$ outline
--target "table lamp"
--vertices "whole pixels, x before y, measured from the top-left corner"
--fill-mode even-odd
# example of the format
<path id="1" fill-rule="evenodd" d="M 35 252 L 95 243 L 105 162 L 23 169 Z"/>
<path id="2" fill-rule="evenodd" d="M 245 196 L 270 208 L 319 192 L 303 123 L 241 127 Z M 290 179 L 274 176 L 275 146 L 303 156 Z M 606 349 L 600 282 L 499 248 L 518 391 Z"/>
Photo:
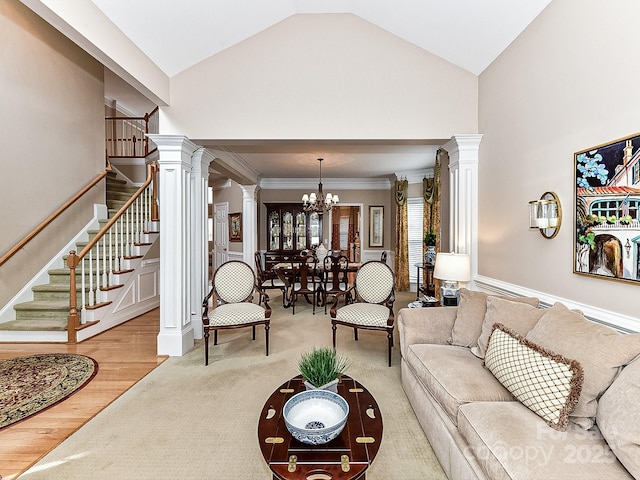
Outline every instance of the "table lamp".
<path id="1" fill-rule="evenodd" d="M 470 266 L 470 257 L 468 254 L 446 253 L 437 252 L 436 257 L 434 271 L 434 277 L 443 281 L 440 291 L 441 297 L 441 305 L 446 306 L 457 306 L 459 301 L 459 287 L 458 282 L 466 282 L 471 279 Z"/>

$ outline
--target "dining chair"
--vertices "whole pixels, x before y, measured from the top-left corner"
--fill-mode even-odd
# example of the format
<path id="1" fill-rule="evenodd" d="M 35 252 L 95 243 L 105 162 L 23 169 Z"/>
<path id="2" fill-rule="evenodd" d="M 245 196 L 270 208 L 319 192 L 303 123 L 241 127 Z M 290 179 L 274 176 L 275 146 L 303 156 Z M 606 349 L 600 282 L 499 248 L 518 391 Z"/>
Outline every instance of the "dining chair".
<path id="1" fill-rule="evenodd" d="M 261 288 L 266 291 L 270 289 L 276 289 L 282 292 L 283 300 L 283 306 L 285 303 L 285 293 L 287 287 L 281 278 L 272 270 L 266 271 L 262 265 L 262 254 L 257 250 L 254 255 L 256 274 L 257 281 Z M 258 305 L 262 303 L 263 299 L 263 295 L 260 295 Z"/>
<path id="2" fill-rule="evenodd" d="M 387 259 L 387 252 L 385 249 L 381 254 L 381 262 L 385 263 L 386 265 Z"/>
<path id="3" fill-rule="evenodd" d="M 321 285 L 321 279 L 319 276 L 317 258 L 312 255 L 301 257 L 299 263 L 293 267 L 293 277 L 294 281 L 291 292 L 291 297 L 292 314 L 295 315 L 295 310 L 296 302 L 299 296 L 304 296 L 313 306 L 312 312 L 315 314 L 317 300 Z"/>
<path id="4" fill-rule="evenodd" d="M 210 330 L 214 331 L 214 345 L 217 345 L 218 330 L 239 328 L 252 326 L 252 339 L 256 339 L 256 325 L 264 324 L 265 330 L 266 355 L 269 356 L 269 335 L 271 308 L 268 303 L 269 299 L 268 295 L 258 284 L 253 270 L 247 263 L 236 260 L 231 260 L 220 265 L 214 274 L 211 290 L 202 302 L 203 310 L 202 319 L 204 331 L 205 355 L 205 365 L 208 365 L 209 357 L 209 342 Z M 264 306 L 252 302 L 255 292 L 263 299 Z M 209 312 L 209 303 L 215 294 L 214 307 Z"/>
<path id="5" fill-rule="evenodd" d="M 344 292 L 349 288 L 348 273 L 349 262 L 346 256 L 342 255 L 337 257 L 329 256 L 325 258 L 323 268 L 323 274 L 322 289 L 321 293 L 324 306 L 324 313 L 327 314 L 327 305 L 329 296 Z M 348 302 L 347 298 L 344 302 Z"/>
<path id="6" fill-rule="evenodd" d="M 388 340 L 388 363 L 390 367 L 393 343 L 394 319 L 393 306 L 395 299 L 395 277 L 389 266 L 380 261 L 370 261 L 363 264 L 357 272 L 353 286 L 347 290 L 337 294 L 330 311 L 333 339 L 333 348 L 336 349 L 336 333 L 338 324 L 353 328 L 355 340 L 358 341 L 358 329 L 386 331 Z M 353 303 L 348 303 L 338 309 L 340 298 L 351 294 Z"/>

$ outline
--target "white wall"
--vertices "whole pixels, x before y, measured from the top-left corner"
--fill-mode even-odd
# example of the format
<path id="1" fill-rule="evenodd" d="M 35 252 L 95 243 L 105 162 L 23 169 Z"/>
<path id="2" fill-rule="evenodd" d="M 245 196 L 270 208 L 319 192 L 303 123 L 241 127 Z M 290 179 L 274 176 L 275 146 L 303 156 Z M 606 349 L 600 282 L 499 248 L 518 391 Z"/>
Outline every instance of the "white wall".
<path id="1" fill-rule="evenodd" d="M 475 133 L 477 129 L 477 77 L 351 14 L 299 14 L 291 17 L 256 35 L 194 66 L 171 79 L 171 106 L 161 108 L 161 132 L 168 134 L 182 134 L 195 139 L 447 139 L 456 133 Z"/>
<path id="2" fill-rule="evenodd" d="M 485 135 L 480 146 L 479 187 L 479 273 L 484 276 L 636 318 L 639 314 L 637 299 L 640 294 L 640 285 L 589 277 L 573 274 L 574 186 L 574 152 L 629 135 L 640 131 L 640 39 L 635 20 L 640 17 L 640 3 L 636 0 L 557 0 L 552 2 L 518 39 L 479 77 L 479 132 Z M 536 231 L 528 230 L 528 204 L 549 189 L 560 196 L 564 217 L 561 229 L 556 239 L 546 240 Z"/>

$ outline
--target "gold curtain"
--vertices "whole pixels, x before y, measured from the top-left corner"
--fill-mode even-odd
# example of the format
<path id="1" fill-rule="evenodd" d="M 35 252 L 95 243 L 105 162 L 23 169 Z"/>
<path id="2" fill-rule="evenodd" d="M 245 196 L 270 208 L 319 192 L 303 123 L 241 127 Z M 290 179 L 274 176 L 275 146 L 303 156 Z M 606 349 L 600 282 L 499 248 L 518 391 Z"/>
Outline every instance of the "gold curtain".
<path id="1" fill-rule="evenodd" d="M 396 290 L 401 291 L 409 290 L 409 266 L 408 243 L 408 209 L 407 205 L 408 185 L 408 180 L 397 180 L 395 183 L 396 217 L 395 259 Z"/>
<path id="2" fill-rule="evenodd" d="M 441 150 L 439 149 L 436 154 L 436 159 L 434 169 L 434 178 L 423 178 L 423 197 L 424 201 L 423 208 L 423 233 L 431 231 L 436 234 L 436 252 L 440 252 L 441 232 L 441 167 L 440 158 Z M 439 281 L 435 278 L 436 296 L 438 296 L 439 288 Z M 426 252 L 426 246 L 423 242 L 423 253 Z"/>

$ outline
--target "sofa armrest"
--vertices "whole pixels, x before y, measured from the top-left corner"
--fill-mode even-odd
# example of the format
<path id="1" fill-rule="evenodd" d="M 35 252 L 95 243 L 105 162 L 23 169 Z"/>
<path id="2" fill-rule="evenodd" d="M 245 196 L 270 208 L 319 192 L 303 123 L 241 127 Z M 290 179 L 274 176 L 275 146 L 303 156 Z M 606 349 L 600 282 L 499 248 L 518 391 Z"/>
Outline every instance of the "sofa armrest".
<path id="1" fill-rule="evenodd" d="M 398 328 L 400 341 L 401 353 L 404 358 L 407 346 L 414 344 L 439 344 L 446 345 L 451 337 L 453 327 L 457 313 L 457 307 L 428 307 L 424 308 L 401 308 L 398 314 Z"/>

